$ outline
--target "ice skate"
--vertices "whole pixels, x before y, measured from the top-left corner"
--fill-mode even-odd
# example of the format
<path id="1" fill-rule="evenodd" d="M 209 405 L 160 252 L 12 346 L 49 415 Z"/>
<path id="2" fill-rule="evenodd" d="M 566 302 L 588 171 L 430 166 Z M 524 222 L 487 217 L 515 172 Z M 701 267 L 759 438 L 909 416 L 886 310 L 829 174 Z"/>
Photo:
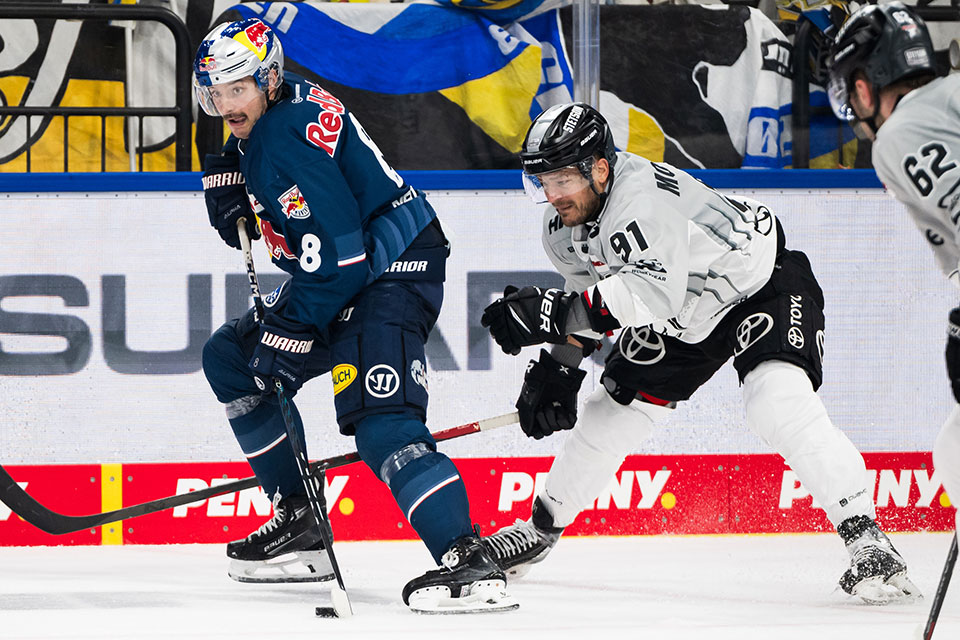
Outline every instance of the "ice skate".
<path id="1" fill-rule="evenodd" d="M 246 538 L 228 543 L 227 554 L 231 561 L 228 571 L 229 577 L 240 582 L 270 583 L 315 582 L 331 580 L 334 576 L 330 562 L 321 540 L 319 529 L 306 496 L 292 496 L 274 501 L 275 516 Z"/>
<path id="2" fill-rule="evenodd" d="M 893 602 L 910 602 L 922 597 L 919 591 L 907 575 L 906 563 L 874 521 L 866 516 L 855 516 L 844 521 L 838 528 L 838 532 L 844 540 L 851 557 L 851 567 L 840 577 L 839 586 L 847 593 L 858 597 L 868 604 L 881 605 Z"/>
<path id="3" fill-rule="evenodd" d="M 534 504 L 531 519 L 526 521 L 518 520 L 512 525 L 503 528 L 492 535 L 482 538 L 482 544 L 489 550 L 501 569 L 511 578 L 524 576 L 530 569 L 532 565 L 544 560 L 562 534 L 563 528 L 552 527 L 552 519 L 538 497 Z"/>
<path id="4" fill-rule="evenodd" d="M 478 538 L 470 536 L 460 539 L 442 558 L 443 568 L 429 571 L 422 576 L 411 580 L 404 588 L 402 594 L 403 600 L 414 612 L 430 614 L 501 612 L 518 608 L 518 602 L 506 593 L 506 579 L 504 573 L 500 570 L 492 556 Z"/>

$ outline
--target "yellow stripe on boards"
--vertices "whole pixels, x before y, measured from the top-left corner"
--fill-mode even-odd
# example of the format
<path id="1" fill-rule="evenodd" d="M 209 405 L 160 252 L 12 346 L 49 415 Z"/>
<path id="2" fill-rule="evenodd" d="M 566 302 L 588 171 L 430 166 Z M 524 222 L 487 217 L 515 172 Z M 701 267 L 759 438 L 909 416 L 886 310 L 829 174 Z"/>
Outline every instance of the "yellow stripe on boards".
<path id="1" fill-rule="evenodd" d="M 123 507 L 122 494 L 122 464 L 101 464 L 101 511 L 105 512 L 119 509 Z M 103 525 L 101 529 L 101 545 L 123 545 L 123 521 Z"/>

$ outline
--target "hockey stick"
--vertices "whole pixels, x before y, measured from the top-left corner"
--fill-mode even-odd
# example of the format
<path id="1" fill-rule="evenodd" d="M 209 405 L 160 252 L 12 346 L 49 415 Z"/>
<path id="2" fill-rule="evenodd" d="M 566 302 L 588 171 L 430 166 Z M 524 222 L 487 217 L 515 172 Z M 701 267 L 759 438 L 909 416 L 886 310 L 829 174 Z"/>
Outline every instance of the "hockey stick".
<path id="1" fill-rule="evenodd" d="M 956 533 L 952 539 L 941 577 L 932 603 L 930 612 L 921 636 L 922 640 L 931 640 L 946 594 L 958 557 L 958 539 Z"/>
<path id="2" fill-rule="evenodd" d="M 78 516 L 66 515 L 48 509 L 22 489 L 4 468 L 0 465 L 0 500 L 25 521 L 43 531 L 55 535 L 63 535 L 119 521 L 138 517 L 205 500 L 209 498 L 258 486 L 257 477 L 248 477 L 228 483 L 182 494 L 178 494 L 102 513 Z M 518 422 L 518 414 L 514 412 L 438 431 L 432 434 L 435 441 L 439 442 L 478 432 L 491 430 Z M 355 451 L 317 461 L 311 464 L 311 475 L 321 468 L 330 469 L 345 466 L 360 460 L 359 454 Z"/>
<path id="3" fill-rule="evenodd" d="M 311 474 L 309 461 L 295 421 L 293 411 L 280 379 L 275 377 L 274 385 L 288 439 L 298 467 L 310 507 L 317 522 L 321 539 L 337 583 L 331 588 L 331 599 L 333 606 L 333 613 L 338 617 L 349 617 L 353 615 L 353 610 L 348 597 L 340 568 L 333 549 L 333 534 L 326 509 L 326 502 L 321 491 L 318 496 L 317 486 Z M 255 311 L 255 320 L 262 323 L 265 316 L 264 306 L 260 291 L 252 254 L 250 241 L 246 229 L 246 219 L 241 217 L 237 222 L 237 228 Z M 325 477 L 325 469 L 321 466 L 318 479 L 322 482 Z M 316 611 L 319 616 L 324 608 L 318 607 Z"/>

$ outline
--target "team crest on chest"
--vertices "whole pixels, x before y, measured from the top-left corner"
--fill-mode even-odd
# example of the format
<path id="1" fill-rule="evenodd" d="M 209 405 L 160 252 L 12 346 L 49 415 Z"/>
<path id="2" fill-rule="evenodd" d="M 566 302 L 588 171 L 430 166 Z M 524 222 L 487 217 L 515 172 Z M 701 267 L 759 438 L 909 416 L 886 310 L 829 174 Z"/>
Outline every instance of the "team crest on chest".
<path id="1" fill-rule="evenodd" d="M 280 204 L 283 212 L 287 218 L 304 219 L 310 217 L 310 209 L 305 199 L 300 192 L 298 186 L 295 184 L 278 198 Z"/>

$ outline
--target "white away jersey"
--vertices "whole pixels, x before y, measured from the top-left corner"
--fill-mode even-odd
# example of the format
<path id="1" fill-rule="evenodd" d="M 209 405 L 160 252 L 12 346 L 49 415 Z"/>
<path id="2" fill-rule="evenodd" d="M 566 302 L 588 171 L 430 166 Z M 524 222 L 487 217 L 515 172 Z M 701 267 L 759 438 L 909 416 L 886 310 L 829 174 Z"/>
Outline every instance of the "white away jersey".
<path id="1" fill-rule="evenodd" d="M 772 273 L 776 252 L 775 216 L 759 202 L 726 197 L 681 170 L 664 163 L 653 163 L 635 154 L 619 152 L 613 184 L 599 218 L 594 223 L 564 228 L 554 207 L 546 207 L 542 239 L 547 254 L 566 280 L 566 290 L 580 293 L 595 284 L 612 315 L 624 326 L 652 326 L 655 331 L 692 343 L 704 340 L 729 310 L 765 285 Z"/>
<path id="2" fill-rule="evenodd" d="M 872 150 L 872 160 L 878 176 L 893 196 L 906 205 L 914 221 L 924 234 L 935 254 L 939 266 L 954 283 L 960 285 L 958 278 L 958 261 L 960 257 L 960 230 L 957 225 L 960 214 L 960 103 L 960 73 L 935 80 L 905 95 L 887 121 L 882 124 Z"/>

